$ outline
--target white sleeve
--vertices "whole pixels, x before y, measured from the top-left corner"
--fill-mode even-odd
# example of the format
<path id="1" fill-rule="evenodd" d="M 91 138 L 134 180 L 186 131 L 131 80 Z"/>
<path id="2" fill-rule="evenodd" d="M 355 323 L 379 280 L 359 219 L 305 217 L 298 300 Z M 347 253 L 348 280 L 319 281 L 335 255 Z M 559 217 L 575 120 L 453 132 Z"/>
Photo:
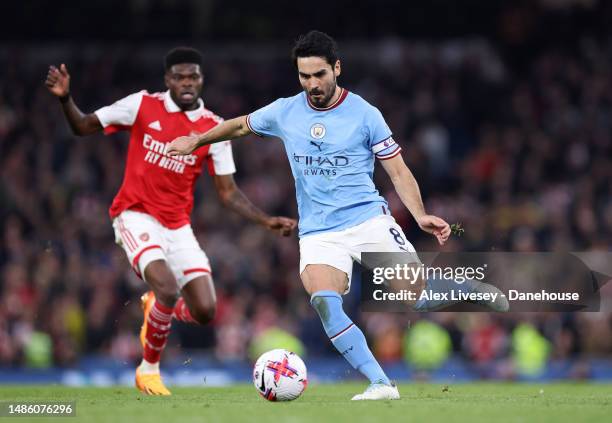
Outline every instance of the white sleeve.
<path id="1" fill-rule="evenodd" d="M 224 175 L 236 173 L 236 169 L 233 157 L 232 150 L 231 141 L 225 141 L 213 144 L 212 144 L 209 150 L 209 173 L 212 175 Z"/>
<path id="2" fill-rule="evenodd" d="M 131 127 L 135 122 L 143 96 L 146 91 L 140 91 L 142 92 L 135 93 L 123 98 L 108 106 L 102 107 L 94 112 L 104 128 L 111 126 L 126 126 Z"/>

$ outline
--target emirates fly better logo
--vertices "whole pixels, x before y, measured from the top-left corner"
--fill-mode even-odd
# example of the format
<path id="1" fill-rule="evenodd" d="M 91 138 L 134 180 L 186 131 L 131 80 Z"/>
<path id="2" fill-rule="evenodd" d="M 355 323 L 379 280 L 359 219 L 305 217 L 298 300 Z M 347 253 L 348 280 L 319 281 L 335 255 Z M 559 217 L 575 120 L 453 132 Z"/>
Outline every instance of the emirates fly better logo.
<path id="1" fill-rule="evenodd" d="M 146 151 L 144 159 L 147 163 L 155 164 L 162 168 L 166 169 L 173 172 L 183 174 L 187 166 L 194 167 L 197 160 L 197 155 L 193 154 L 183 156 L 169 157 L 167 154 L 170 142 L 165 142 L 156 140 L 149 134 L 145 133 L 143 138 L 142 145 Z"/>

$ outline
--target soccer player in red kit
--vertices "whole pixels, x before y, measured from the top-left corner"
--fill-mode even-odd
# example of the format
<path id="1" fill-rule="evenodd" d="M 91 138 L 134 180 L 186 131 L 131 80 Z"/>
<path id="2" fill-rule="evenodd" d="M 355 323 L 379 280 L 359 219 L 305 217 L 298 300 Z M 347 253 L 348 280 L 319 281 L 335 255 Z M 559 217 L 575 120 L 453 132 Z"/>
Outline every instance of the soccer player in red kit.
<path id="1" fill-rule="evenodd" d="M 205 324 L 214 318 L 216 301 L 209 260 L 195 238 L 190 223 L 195 182 L 205 164 L 213 178 L 217 192 L 223 204 L 247 218 L 285 236 L 290 235 L 297 222 L 291 218 L 269 216 L 254 206 L 237 187 L 233 177 L 235 170 L 230 141 L 219 143 L 184 157 L 170 157 L 166 154 L 169 142 L 180 136 L 206 132 L 223 120 L 205 108 L 200 96 L 203 87 L 202 56 L 196 49 L 180 47 L 172 50 L 165 57 L 165 84 L 168 90 L 162 93 L 138 92 L 89 114 L 82 113 L 71 97 L 69 87 L 70 76 L 65 65 L 49 67 L 46 84 L 51 93 L 58 97 L 67 120 L 75 135 L 89 135 L 103 130 L 106 135 L 126 129 L 131 134 L 123 183 L 109 210 L 117 242 L 124 250 L 136 273 L 151 286 L 152 291 L 143 296 L 144 321 L 141 336 L 144 352 L 142 361 L 136 370 L 136 387 L 144 393 L 154 395 L 170 395 L 160 376 L 159 361 L 170 331 L 172 317 L 182 321 Z"/>

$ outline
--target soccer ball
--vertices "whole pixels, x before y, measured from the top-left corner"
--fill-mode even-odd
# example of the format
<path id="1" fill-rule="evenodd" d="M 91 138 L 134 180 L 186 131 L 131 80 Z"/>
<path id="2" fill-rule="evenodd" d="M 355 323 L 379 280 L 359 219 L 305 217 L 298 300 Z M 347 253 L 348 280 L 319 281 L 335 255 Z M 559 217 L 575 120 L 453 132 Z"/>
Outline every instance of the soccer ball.
<path id="1" fill-rule="evenodd" d="M 255 364 L 253 372 L 253 381 L 254 385 L 262 397 L 269 401 L 290 401 L 299 397 L 305 389 L 307 385 L 307 372 L 305 364 L 297 354 L 283 349 L 276 349 L 267 352 L 260 356 Z"/>

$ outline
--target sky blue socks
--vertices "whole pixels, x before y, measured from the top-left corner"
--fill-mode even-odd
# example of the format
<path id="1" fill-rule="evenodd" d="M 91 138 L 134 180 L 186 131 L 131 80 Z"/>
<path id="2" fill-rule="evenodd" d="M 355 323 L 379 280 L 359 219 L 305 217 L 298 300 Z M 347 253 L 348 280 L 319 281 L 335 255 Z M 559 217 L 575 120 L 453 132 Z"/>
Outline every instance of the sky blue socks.
<path id="1" fill-rule="evenodd" d="M 335 347 L 353 367 L 358 370 L 369 379 L 371 383 L 381 383 L 391 385 L 390 381 L 374 357 L 367 344 L 364 334 L 350 319 L 345 313 L 342 306 L 342 299 L 340 295 L 333 291 L 318 291 L 313 294 L 311 298 L 311 304 L 318 314 L 322 322 L 325 332 Z"/>

